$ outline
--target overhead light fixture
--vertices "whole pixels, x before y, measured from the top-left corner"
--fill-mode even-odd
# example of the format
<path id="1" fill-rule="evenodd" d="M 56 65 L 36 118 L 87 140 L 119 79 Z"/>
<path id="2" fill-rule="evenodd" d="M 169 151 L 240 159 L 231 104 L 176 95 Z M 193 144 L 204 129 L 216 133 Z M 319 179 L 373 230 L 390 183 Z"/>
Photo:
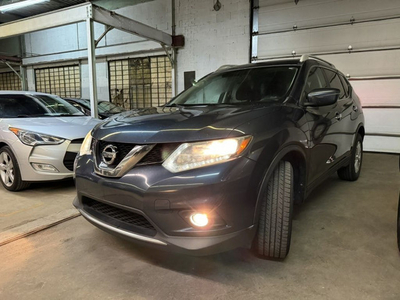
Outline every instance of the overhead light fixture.
<path id="1" fill-rule="evenodd" d="M 215 11 L 219 11 L 220 10 L 222 5 L 221 4 L 219 1 L 220 0 L 217 0 L 213 7 L 214 7 L 214 8 Z"/>
<path id="2" fill-rule="evenodd" d="M 0 6 L 0 12 L 4 13 L 5 12 L 12 10 L 18 9 L 24 7 L 29 6 L 40 3 L 51 1 L 49 0 L 24 0 L 26 1 L 22 1 L 11 3 L 6 5 Z"/>

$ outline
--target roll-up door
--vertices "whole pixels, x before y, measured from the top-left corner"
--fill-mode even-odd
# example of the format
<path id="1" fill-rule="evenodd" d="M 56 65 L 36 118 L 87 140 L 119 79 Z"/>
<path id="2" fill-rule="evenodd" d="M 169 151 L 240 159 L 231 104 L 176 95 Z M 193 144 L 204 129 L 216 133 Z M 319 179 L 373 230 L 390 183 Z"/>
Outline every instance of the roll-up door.
<path id="1" fill-rule="evenodd" d="M 294 55 L 310 54 L 315 55 L 332 63 L 341 71 L 348 76 L 356 92 L 360 96 L 364 110 L 366 125 L 365 150 L 372 151 L 400 153 L 400 1 L 396 0 L 333 0 L 253 0 L 253 25 L 251 58 L 253 62 L 261 61 L 273 57 L 290 57 Z"/>

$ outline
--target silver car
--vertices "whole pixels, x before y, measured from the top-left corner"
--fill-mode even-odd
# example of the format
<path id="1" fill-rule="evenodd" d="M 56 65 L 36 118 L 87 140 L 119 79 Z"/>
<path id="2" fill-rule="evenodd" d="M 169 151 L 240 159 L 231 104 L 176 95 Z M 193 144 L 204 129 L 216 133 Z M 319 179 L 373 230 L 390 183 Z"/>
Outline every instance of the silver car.
<path id="1" fill-rule="evenodd" d="M 28 187 L 30 182 L 57 180 L 72 177 L 73 171 L 73 162 L 86 134 L 100 121 L 96 119 L 86 116 L 80 111 L 64 100 L 54 95 L 32 92 L 20 92 L 0 91 L 0 180 L 5 189 L 12 191 L 17 191 Z"/>

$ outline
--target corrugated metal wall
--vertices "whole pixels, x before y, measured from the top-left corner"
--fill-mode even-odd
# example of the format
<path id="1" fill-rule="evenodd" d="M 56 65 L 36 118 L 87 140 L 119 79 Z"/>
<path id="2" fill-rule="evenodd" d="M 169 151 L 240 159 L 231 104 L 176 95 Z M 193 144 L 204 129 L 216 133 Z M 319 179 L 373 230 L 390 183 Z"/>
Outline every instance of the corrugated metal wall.
<path id="1" fill-rule="evenodd" d="M 257 61 L 272 57 L 276 57 L 306 54 L 313 54 L 331 62 L 345 74 L 349 74 L 352 85 L 362 101 L 366 120 L 366 127 L 365 150 L 369 151 L 392 152 L 400 153 L 400 0 L 335 0 L 299 0 L 297 4 L 293 1 L 275 0 L 254 0 L 253 15 L 252 61 Z"/>

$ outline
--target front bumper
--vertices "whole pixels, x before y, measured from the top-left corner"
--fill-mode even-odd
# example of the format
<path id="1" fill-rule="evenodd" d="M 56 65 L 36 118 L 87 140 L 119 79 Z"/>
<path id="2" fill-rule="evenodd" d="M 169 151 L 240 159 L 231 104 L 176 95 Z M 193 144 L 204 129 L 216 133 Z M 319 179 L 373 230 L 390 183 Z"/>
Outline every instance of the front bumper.
<path id="1" fill-rule="evenodd" d="M 120 178 L 108 178 L 97 175 L 93 170 L 93 159 L 89 156 L 82 156 L 77 159 L 76 178 L 77 196 L 74 201 L 74 205 L 89 222 L 110 233 L 132 240 L 167 250 L 194 255 L 205 255 L 224 251 L 242 246 L 249 247 L 255 234 L 254 215 L 256 200 L 251 191 L 252 173 L 255 166 L 254 162 L 246 158 L 242 158 L 222 164 L 175 174 L 169 172 L 159 165 L 136 167 Z M 96 213 L 85 203 L 90 201 L 120 210 L 143 216 L 154 229 L 154 233 L 147 234 L 145 230 L 136 230 L 136 226 L 126 226 L 125 222 L 114 218 Z M 186 211 L 205 211 L 222 220 L 224 224 L 204 229 L 194 228 L 181 214 Z"/>
<path id="2" fill-rule="evenodd" d="M 72 177 L 73 173 L 72 164 L 73 166 L 73 161 L 80 147 L 80 143 L 72 143 L 68 140 L 59 145 L 41 145 L 33 147 L 25 145 L 18 141 L 11 145 L 13 153 L 16 155 L 18 161 L 22 179 L 24 181 L 44 181 L 59 180 Z M 34 169 L 31 163 L 42 164 L 49 164 L 55 167 L 58 172 L 40 171 Z M 67 163 L 66 158 L 70 157 Z"/>

